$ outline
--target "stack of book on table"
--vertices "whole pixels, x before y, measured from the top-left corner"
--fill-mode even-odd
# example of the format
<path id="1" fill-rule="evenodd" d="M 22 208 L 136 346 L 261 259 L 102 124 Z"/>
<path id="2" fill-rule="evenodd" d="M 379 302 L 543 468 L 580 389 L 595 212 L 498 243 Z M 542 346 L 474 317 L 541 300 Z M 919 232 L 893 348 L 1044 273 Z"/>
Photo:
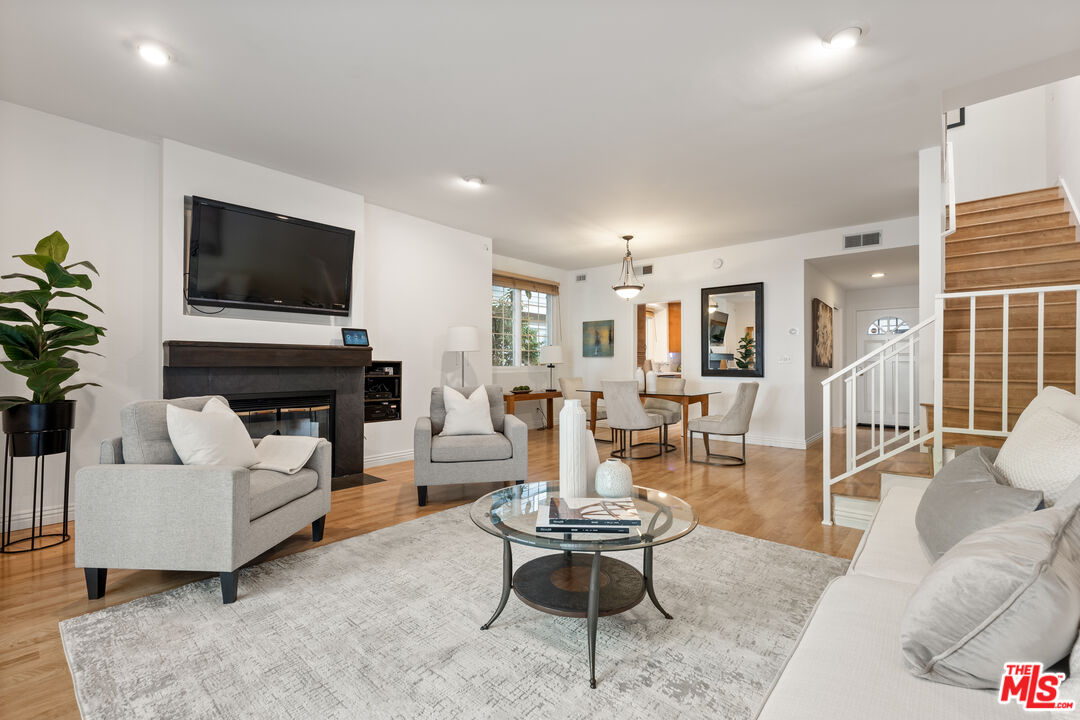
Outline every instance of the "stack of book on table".
<path id="1" fill-rule="evenodd" d="M 536 532 L 541 533 L 585 533 L 628 534 L 638 531 L 641 521 L 632 498 L 554 498 L 547 504 L 541 506 L 537 514 Z"/>

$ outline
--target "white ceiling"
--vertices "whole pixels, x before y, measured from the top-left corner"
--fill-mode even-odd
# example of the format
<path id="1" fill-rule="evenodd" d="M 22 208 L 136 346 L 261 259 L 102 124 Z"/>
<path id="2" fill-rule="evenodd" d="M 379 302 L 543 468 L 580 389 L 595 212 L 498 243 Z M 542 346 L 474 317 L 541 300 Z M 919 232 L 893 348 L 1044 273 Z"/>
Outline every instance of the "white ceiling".
<path id="1" fill-rule="evenodd" d="M 812 259 L 806 261 L 824 275 L 830 278 L 844 289 L 861 289 L 910 285 L 919 285 L 919 269 L 918 246 L 912 246 L 866 251 L 852 251 L 828 257 Z M 871 278 L 870 275 L 876 272 L 886 272 L 885 278 Z"/>
<path id="2" fill-rule="evenodd" d="M 497 253 L 569 268 L 616 262 L 622 251 L 621 233 L 635 233 L 634 255 L 642 258 L 911 215 L 916 213 L 916 150 L 936 143 L 942 91 L 1076 49 L 1080 4 L 1072 0 L 1007 1 L 783 0 L 756 3 L 690 0 L 427 0 L 362 1 L 222 0 L 5 0 L 0 6 L 0 98 L 133 135 L 170 138 L 362 193 L 369 201 L 493 238 Z M 869 25 L 864 43 L 846 55 L 824 51 L 819 38 L 853 20 Z M 156 39 L 169 47 L 177 61 L 163 71 L 144 64 L 132 52 L 138 39 Z M 489 184 L 477 192 L 457 186 L 460 175 L 480 175 Z"/>

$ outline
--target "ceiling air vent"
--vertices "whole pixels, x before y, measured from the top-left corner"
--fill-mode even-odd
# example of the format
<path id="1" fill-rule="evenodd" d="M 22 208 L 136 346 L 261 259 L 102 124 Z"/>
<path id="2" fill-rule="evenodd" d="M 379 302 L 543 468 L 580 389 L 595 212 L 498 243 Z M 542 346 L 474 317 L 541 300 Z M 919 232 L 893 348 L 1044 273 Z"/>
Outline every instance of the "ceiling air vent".
<path id="1" fill-rule="evenodd" d="M 844 235 L 844 249 L 850 249 L 871 246 L 877 246 L 881 245 L 881 231 L 875 231 L 860 234 Z"/>
<path id="2" fill-rule="evenodd" d="M 580 274 L 576 275 L 576 282 L 585 282 L 587 277 L 586 274 Z"/>
<path id="3" fill-rule="evenodd" d="M 653 272 L 653 265 L 649 264 L 650 265 L 645 265 L 641 266 L 641 275 L 651 275 Z"/>

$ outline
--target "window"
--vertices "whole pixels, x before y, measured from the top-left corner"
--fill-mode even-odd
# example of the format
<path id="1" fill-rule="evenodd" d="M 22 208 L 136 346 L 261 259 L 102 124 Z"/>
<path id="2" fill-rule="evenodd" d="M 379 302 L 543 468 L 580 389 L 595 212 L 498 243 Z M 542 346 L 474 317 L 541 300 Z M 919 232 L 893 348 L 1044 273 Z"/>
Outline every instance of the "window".
<path id="1" fill-rule="evenodd" d="M 910 329 L 908 323 L 900 318 L 893 316 L 881 317 L 871 323 L 867 331 L 868 335 L 897 334 L 901 334 L 906 332 Z"/>
<path id="2" fill-rule="evenodd" d="M 538 366 L 540 347 L 550 343 L 558 288 L 555 284 L 529 278 L 497 274 L 492 277 L 492 362 L 495 367 Z"/>

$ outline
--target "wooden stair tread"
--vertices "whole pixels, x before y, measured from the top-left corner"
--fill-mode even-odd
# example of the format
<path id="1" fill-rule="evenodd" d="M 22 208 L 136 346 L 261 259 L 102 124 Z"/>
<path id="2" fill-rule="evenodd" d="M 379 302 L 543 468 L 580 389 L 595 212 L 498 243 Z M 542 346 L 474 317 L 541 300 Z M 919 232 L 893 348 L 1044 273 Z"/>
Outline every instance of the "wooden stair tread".
<path id="1" fill-rule="evenodd" d="M 1050 249 L 1055 249 L 1066 248 L 1071 249 L 1075 248 L 1077 255 L 1080 256 L 1080 244 L 1075 244 L 1071 241 L 1064 241 L 1062 242 L 1044 243 L 1011 248 L 999 248 L 970 250 L 963 252 L 956 252 L 947 256 L 947 260 L 974 257 L 993 255 L 1008 253 L 1029 252 Z"/>
<path id="2" fill-rule="evenodd" d="M 962 226 L 958 226 L 956 231 L 945 239 L 947 243 L 1020 232 L 1029 232 L 1041 230 L 1065 228 L 1071 226 L 1071 213 L 1064 211 L 1057 213 L 1036 216 L 1031 218 L 1009 219 Z"/>
<path id="3" fill-rule="evenodd" d="M 999 220 L 1035 217 L 1065 210 L 1065 202 L 1063 198 L 1051 198 L 997 208 L 992 208 L 962 212 L 957 211 L 956 223 L 958 228 L 966 226 Z"/>
<path id="4" fill-rule="evenodd" d="M 1056 186 L 1048 187 L 996 196 L 958 203 L 956 205 L 958 214 L 976 209 L 981 209 L 1012 206 L 1018 204 L 1024 204 L 1034 198 L 1044 199 L 1053 199 L 1061 196 L 1060 189 Z"/>

